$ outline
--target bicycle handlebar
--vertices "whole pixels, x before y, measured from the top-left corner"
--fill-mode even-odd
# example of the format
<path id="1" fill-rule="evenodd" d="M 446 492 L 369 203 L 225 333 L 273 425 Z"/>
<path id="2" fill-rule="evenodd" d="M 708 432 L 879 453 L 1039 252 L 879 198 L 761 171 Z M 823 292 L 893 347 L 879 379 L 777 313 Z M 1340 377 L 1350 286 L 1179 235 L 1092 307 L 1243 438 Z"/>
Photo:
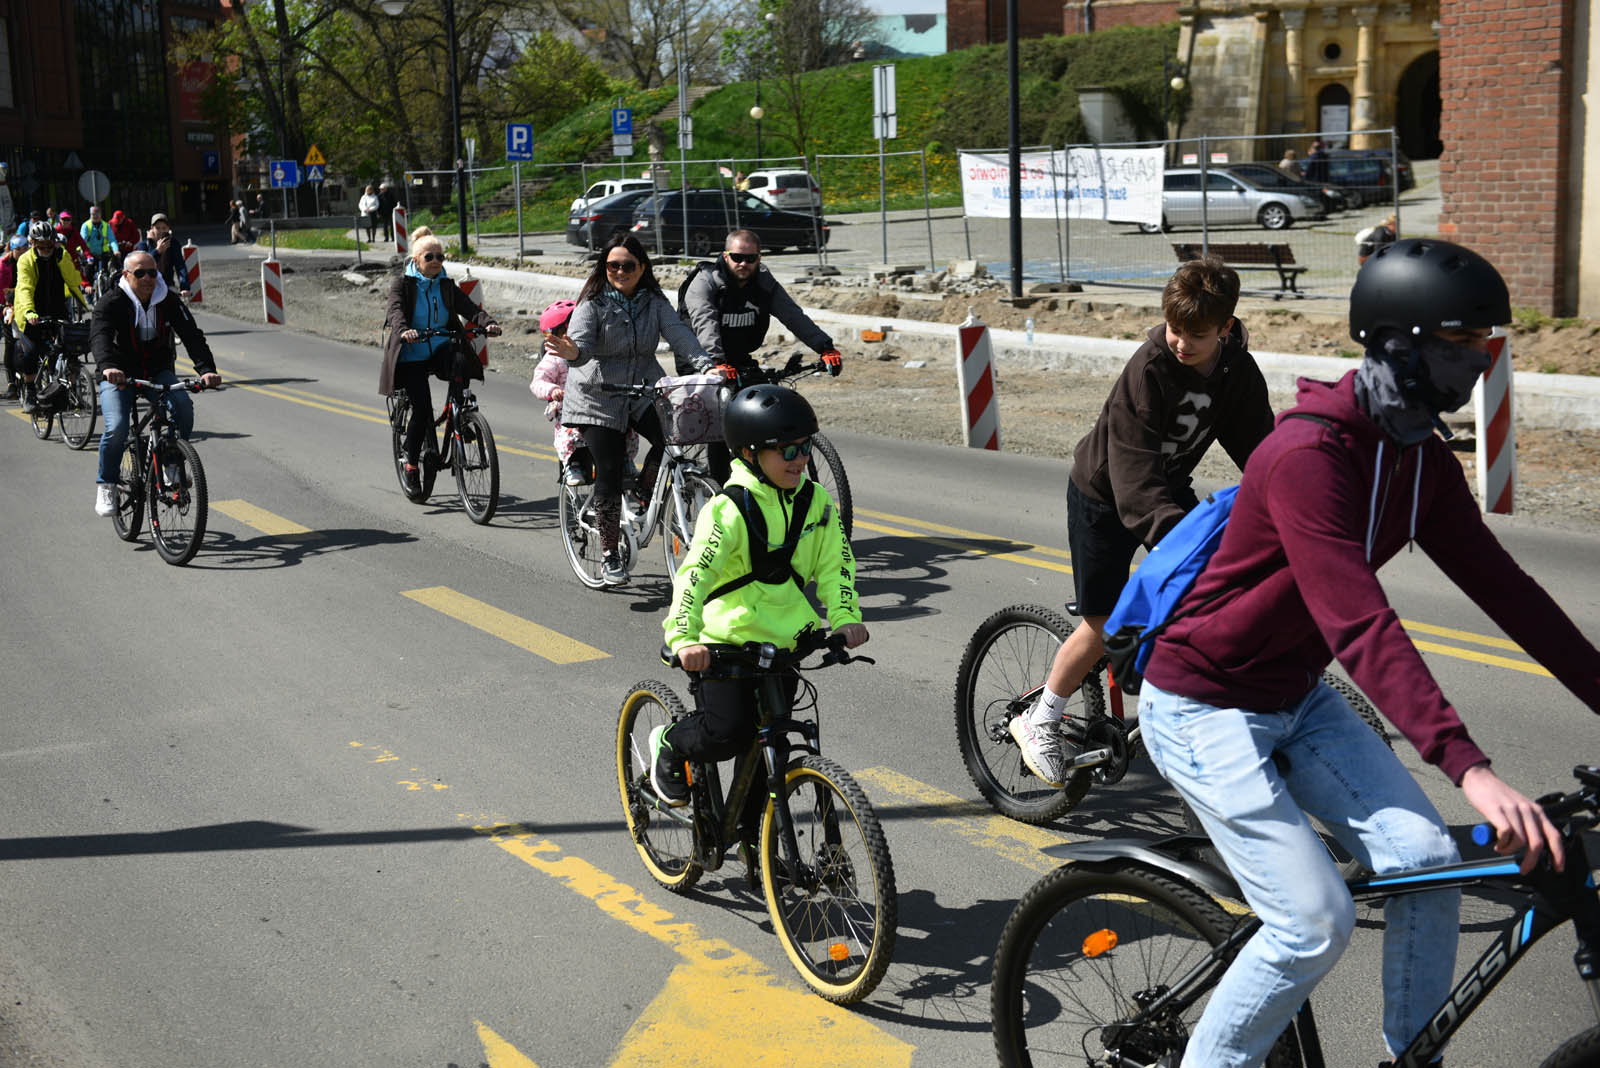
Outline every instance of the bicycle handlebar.
<path id="1" fill-rule="evenodd" d="M 855 663 L 876 664 L 873 658 L 852 654 L 845 646 L 843 634 L 809 630 L 802 633 L 794 650 L 782 650 L 772 643 L 749 642 L 742 645 L 707 644 L 712 660 L 710 671 L 735 666 L 753 667 L 762 672 L 780 672 L 790 668 L 808 670 L 828 666 Z M 678 654 L 663 644 L 660 654 L 662 661 L 670 667 L 682 668 Z M 828 650 L 820 661 L 810 669 L 801 668 L 801 663 L 807 656 L 824 649 Z"/>
<path id="2" fill-rule="evenodd" d="M 207 386 L 201 383 L 199 379 L 181 379 L 177 382 L 169 385 L 142 379 L 126 378 L 123 384 L 162 393 L 181 391 L 198 392 L 210 389 L 221 389 L 221 385 L 213 386 Z"/>
<path id="3" fill-rule="evenodd" d="M 1584 819 L 1573 821 L 1575 829 L 1586 829 L 1600 823 L 1600 765 L 1578 765 L 1573 768 L 1573 775 L 1583 784 L 1583 788 L 1569 793 L 1552 793 L 1539 797 L 1537 802 L 1554 825 L 1585 813 Z M 1470 833 L 1471 841 L 1480 846 L 1489 846 L 1496 838 L 1494 826 L 1488 823 L 1479 823 L 1472 826 Z"/>

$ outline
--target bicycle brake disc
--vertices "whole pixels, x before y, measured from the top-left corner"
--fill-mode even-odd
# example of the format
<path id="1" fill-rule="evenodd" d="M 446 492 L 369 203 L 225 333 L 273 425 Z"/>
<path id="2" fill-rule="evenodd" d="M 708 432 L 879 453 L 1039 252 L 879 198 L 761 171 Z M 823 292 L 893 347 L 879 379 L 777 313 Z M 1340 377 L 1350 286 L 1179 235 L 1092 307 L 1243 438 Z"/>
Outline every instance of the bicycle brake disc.
<path id="1" fill-rule="evenodd" d="M 1126 774 L 1130 760 L 1130 750 L 1125 727 L 1112 717 L 1100 717 L 1088 725 L 1085 732 L 1085 749 L 1105 748 L 1110 751 L 1107 760 L 1091 769 L 1095 781 L 1103 785 L 1112 785 L 1120 781 Z"/>

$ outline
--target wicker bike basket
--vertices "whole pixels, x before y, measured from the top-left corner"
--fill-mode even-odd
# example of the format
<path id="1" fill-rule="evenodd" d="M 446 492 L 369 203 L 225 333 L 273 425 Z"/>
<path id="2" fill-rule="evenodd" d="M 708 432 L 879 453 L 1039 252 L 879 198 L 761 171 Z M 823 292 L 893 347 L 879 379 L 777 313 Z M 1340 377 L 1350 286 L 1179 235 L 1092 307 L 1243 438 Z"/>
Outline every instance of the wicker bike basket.
<path id="1" fill-rule="evenodd" d="M 663 378 L 656 383 L 655 407 L 666 439 L 670 444 L 691 445 L 722 441 L 722 405 L 718 390 L 727 381 L 720 375 L 706 374 Z"/>

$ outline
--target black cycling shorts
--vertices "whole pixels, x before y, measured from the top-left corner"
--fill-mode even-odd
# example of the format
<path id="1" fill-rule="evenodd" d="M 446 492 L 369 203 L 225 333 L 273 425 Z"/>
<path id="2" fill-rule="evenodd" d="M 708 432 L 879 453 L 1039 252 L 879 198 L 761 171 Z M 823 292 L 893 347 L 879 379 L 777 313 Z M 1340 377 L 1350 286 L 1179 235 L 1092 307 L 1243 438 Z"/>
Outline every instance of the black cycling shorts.
<path id="1" fill-rule="evenodd" d="M 1128 580 L 1133 559 L 1141 545 L 1140 540 L 1125 528 L 1115 507 L 1088 496 L 1069 477 L 1068 484 L 1068 536 L 1075 590 L 1080 616 L 1109 616 Z"/>

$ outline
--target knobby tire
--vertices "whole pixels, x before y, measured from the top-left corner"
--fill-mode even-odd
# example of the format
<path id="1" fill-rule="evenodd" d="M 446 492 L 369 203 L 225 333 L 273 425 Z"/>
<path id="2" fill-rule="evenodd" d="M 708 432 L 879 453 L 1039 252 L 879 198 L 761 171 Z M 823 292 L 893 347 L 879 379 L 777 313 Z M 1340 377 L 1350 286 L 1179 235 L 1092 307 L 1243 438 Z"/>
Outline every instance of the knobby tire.
<path id="1" fill-rule="evenodd" d="M 635 684 L 620 708 L 616 740 L 616 763 L 621 801 L 629 833 L 648 872 L 663 887 L 674 892 L 684 892 L 696 883 L 703 871 L 695 859 L 693 828 L 652 806 L 654 795 L 649 784 L 651 757 L 647 742 L 654 727 L 672 723 L 686 714 L 683 704 L 670 688 L 657 681 L 645 681 Z"/>

